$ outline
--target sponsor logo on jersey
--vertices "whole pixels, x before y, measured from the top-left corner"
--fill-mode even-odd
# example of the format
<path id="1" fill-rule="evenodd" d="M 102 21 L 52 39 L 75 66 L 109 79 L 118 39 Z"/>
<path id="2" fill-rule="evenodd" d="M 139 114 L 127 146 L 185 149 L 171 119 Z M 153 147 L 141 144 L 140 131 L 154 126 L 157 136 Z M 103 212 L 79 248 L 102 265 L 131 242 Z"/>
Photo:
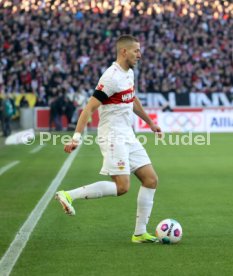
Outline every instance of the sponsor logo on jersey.
<path id="1" fill-rule="evenodd" d="M 117 92 L 115 93 L 102 103 L 105 105 L 106 104 L 113 104 L 130 103 L 134 101 L 135 95 L 134 87 L 132 87 L 128 89 L 123 91 Z"/>
<path id="2" fill-rule="evenodd" d="M 132 100 L 135 96 L 135 92 L 133 90 L 131 93 L 123 94 L 122 97 L 122 102 L 128 102 Z"/>

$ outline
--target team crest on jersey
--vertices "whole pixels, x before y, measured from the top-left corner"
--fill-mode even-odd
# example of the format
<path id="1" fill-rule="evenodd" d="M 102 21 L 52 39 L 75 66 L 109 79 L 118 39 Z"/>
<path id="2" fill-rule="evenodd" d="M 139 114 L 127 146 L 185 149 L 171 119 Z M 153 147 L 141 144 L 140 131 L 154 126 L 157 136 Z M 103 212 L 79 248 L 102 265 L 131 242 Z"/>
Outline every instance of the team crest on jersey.
<path id="1" fill-rule="evenodd" d="M 102 90 L 104 87 L 104 85 L 102 84 L 98 84 L 97 88 L 96 89 L 100 91 L 102 91 Z"/>
<path id="2" fill-rule="evenodd" d="M 121 160 L 117 163 L 118 168 L 121 170 L 123 170 L 125 167 L 125 162 Z"/>

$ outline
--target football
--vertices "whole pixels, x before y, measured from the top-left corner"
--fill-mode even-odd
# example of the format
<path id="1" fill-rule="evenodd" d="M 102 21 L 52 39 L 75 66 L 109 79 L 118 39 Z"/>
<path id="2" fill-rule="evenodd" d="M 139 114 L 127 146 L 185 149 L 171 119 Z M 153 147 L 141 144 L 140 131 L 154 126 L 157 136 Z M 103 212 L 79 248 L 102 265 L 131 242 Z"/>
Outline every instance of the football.
<path id="1" fill-rule="evenodd" d="M 180 223 L 173 219 L 167 219 L 163 220 L 157 225 L 155 234 L 161 243 L 168 244 L 173 244 L 177 243 L 181 240 L 182 236 L 182 228 L 180 224 Z"/>

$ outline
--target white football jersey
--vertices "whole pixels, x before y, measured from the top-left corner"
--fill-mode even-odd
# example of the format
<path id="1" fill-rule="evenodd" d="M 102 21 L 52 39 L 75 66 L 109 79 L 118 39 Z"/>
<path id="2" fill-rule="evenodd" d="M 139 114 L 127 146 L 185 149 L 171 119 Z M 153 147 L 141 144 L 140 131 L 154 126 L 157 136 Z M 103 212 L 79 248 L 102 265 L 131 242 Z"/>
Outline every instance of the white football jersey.
<path id="1" fill-rule="evenodd" d="M 103 91 L 108 97 L 108 99 L 104 100 L 102 104 L 99 108 L 99 118 L 98 134 L 101 136 L 105 136 L 109 134 L 109 131 L 114 130 L 114 132 L 125 134 L 133 134 L 132 124 L 133 114 L 133 102 L 135 97 L 134 80 L 134 74 L 132 68 L 127 71 L 123 70 L 118 63 L 114 62 L 104 73 L 101 77 L 95 90 Z"/>

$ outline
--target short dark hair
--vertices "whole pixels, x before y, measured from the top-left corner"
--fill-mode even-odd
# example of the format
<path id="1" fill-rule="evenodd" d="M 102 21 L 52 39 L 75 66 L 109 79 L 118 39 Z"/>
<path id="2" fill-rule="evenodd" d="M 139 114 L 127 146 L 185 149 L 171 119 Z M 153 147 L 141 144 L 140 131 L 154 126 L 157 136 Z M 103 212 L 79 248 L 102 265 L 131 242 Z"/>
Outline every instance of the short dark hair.
<path id="1" fill-rule="evenodd" d="M 123 42 L 139 42 L 139 40 L 135 37 L 131 35 L 123 35 L 121 36 L 117 39 L 116 44 Z"/>
<path id="2" fill-rule="evenodd" d="M 139 42 L 139 40 L 135 37 L 131 35 L 123 35 L 119 37 L 116 42 L 116 49 L 118 54 L 120 50 L 120 49 L 125 47 L 134 42 L 140 43 Z"/>

